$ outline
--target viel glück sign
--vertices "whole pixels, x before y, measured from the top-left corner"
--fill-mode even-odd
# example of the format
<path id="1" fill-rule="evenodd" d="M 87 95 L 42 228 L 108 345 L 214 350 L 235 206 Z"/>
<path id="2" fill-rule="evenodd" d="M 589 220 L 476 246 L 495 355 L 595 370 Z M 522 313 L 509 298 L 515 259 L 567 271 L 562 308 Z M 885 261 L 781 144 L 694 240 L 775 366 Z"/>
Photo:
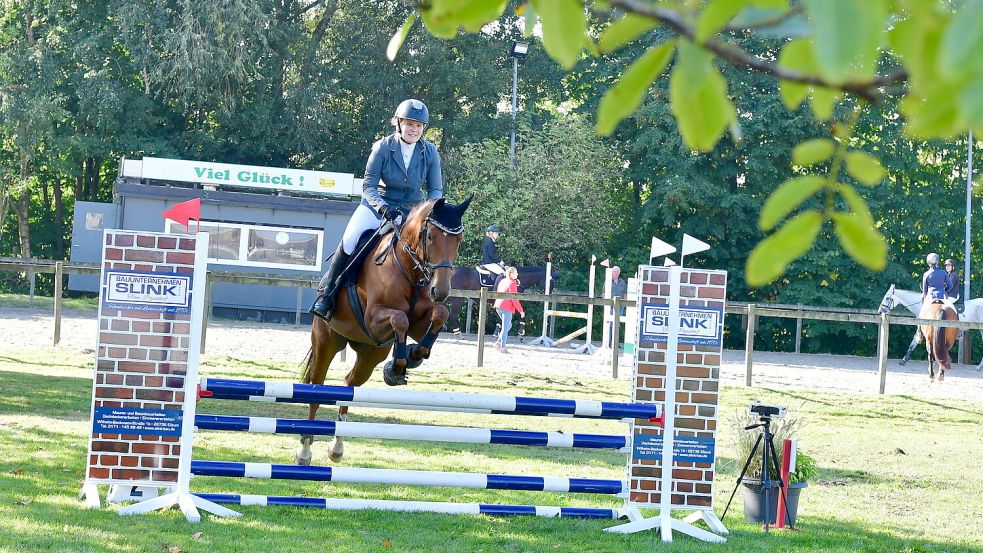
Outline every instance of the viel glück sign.
<path id="1" fill-rule="evenodd" d="M 722 309 L 714 307 L 680 307 L 679 344 L 707 346 L 720 346 L 722 342 Z M 668 305 L 656 304 L 642 304 L 644 326 L 641 330 L 641 339 L 654 341 L 660 343 L 665 343 L 668 335 Z"/>

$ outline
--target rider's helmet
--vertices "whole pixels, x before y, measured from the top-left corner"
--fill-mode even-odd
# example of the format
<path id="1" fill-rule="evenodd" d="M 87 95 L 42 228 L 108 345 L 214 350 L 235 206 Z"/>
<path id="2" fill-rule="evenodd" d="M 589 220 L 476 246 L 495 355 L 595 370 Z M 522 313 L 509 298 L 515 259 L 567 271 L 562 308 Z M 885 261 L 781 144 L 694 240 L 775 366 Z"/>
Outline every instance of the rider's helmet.
<path id="1" fill-rule="evenodd" d="M 944 266 L 952 266 L 954 269 L 955 267 L 955 263 L 953 259 L 949 258 L 947 258 L 944 263 Z"/>
<path id="2" fill-rule="evenodd" d="M 926 263 L 930 266 L 936 267 L 940 262 L 940 258 L 938 254 L 933 252 L 927 255 L 926 259 Z"/>
<path id="3" fill-rule="evenodd" d="M 496 224 L 492 224 L 487 228 L 487 232 L 492 233 L 490 232 L 501 233 L 501 231 L 500 227 Z"/>
<path id="4" fill-rule="evenodd" d="M 429 124 L 429 112 L 427 106 L 421 101 L 414 99 L 407 99 L 399 104 L 394 113 L 394 121 L 400 119 L 408 119 L 422 123 L 426 125 Z"/>

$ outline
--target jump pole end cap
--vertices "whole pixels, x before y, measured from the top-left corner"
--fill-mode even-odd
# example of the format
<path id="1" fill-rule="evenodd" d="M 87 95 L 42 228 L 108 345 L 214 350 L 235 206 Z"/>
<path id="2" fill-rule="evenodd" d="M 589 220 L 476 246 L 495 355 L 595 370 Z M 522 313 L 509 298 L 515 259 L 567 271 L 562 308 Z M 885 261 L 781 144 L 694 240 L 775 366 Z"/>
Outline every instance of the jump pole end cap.
<path id="1" fill-rule="evenodd" d="M 657 423 L 659 426 L 664 427 L 664 415 L 658 415 L 660 416 L 649 418 L 648 420 L 653 423 Z"/>
<path id="2" fill-rule="evenodd" d="M 200 385 L 198 383 L 196 393 L 196 401 L 200 401 L 200 399 L 204 397 L 204 398 L 213 397 L 213 392 L 208 390 L 202 390 Z"/>

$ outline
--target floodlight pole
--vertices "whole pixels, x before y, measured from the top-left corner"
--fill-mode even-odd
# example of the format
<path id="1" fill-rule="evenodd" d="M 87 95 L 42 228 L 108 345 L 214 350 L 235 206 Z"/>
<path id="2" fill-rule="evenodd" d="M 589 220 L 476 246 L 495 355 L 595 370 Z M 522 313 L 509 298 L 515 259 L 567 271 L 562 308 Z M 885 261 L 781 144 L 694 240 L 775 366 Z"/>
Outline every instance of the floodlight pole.
<path id="1" fill-rule="evenodd" d="M 519 58 L 513 54 L 513 77 L 512 90 L 511 113 L 512 123 L 511 127 L 510 150 L 509 158 L 511 167 L 515 169 L 515 153 L 516 131 L 517 96 L 517 73 Z"/>

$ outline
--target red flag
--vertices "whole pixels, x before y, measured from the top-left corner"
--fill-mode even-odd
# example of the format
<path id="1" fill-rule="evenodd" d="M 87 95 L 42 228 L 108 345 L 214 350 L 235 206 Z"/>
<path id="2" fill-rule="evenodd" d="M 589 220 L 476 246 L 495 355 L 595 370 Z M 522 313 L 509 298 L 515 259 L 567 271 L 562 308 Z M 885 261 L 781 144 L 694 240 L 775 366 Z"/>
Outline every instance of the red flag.
<path id="1" fill-rule="evenodd" d="M 175 204 L 172 208 L 163 212 L 162 215 L 165 219 L 168 219 L 187 227 L 189 220 L 195 220 L 200 221 L 200 213 L 201 201 L 199 197 L 191 200 Z"/>

